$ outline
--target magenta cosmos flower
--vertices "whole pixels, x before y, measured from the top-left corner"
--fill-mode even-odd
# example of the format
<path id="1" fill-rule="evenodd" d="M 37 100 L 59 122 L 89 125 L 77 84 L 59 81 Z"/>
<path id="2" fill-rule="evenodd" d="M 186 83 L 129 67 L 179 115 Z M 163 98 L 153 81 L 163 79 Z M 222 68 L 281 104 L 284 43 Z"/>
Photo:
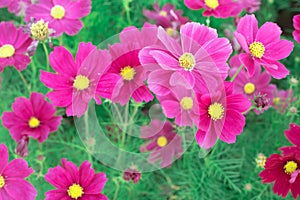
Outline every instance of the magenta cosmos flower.
<path id="1" fill-rule="evenodd" d="M 273 191 L 274 193 L 280 195 L 278 196 L 286 197 L 290 189 L 295 200 L 300 194 L 300 176 L 298 176 L 299 172 L 300 161 L 300 157 L 295 154 L 292 154 L 284 156 L 277 154 L 273 154 L 266 160 L 265 168 L 259 175 L 261 178 L 263 183 L 270 183 L 274 182 Z"/>
<path id="2" fill-rule="evenodd" d="M 14 200 L 22 198 L 22 200 L 35 200 L 37 195 L 36 189 L 28 182 L 24 179 L 29 176 L 34 172 L 32 168 L 29 168 L 27 162 L 20 158 L 15 159 L 8 163 L 9 158 L 8 149 L 4 144 L 0 144 L 0 158 L 1 156 L 0 163 L 0 200 Z"/>
<path id="3" fill-rule="evenodd" d="M 220 85 L 220 86 L 216 91 L 212 93 L 202 94 L 197 94 L 198 99 L 200 116 L 198 130 L 196 137 L 196 139 L 200 147 L 207 149 L 212 147 L 216 142 L 219 137 L 223 141 L 227 143 L 234 143 L 236 140 L 236 136 L 242 132 L 245 125 L 245 118 L 242 113 L 246 112 L 251 106 L 251 102 L 242 94 L 233 94 L 233 84 L 231 83 L 224 82 L 224 85 Z"/>
<path id="4" fill-rule="evenodd" d="M 282 32 L 280 28 L 277 24 L 270 22 L 264 23 L 258 30 L 258 23 L 254 15 L 247 15 L 241 19 L 238 25 L 235 35 L 239 43 L 245 52 L 239 55 L 240 60 L 247 69 L 249 73 L 250 77 L 252 77 L 255 71 L 255 68 L 259 68 L 261 64 L 274 78 L 278 79 L 285 78 L 289 73 L 285 66 L 277 61 L 285 58 L 289 56 L 294 46 L 292 42 L 285 40 L 281 40 L 280 36 Z M 270 36 L 270 32 L 272 33 Z"/>
<path id="5" fill-rule="evenodd" d="M 2 118 L 2 122 L 4 127 L 8 129 L 13 139 L 17 142 L 21 140 L 23 136 L 30 136 L 35 139 L 41 142 L 45 141 L 48 137 L 49 133 L 57 131 L 62 119 L 62 116 L 55 116 L 56 110 L 53 105 L 46 101 L 43 95 L 37 92 L 33 92 L 29 99 L 22 97 L 16 98 L 15 102 L 12 105 L 13 112 L 4 112 Z"/>
<path id="6" fill-rule="evenodd" d="M 138 183 L 141 178 L 141 174 L 135 167 L 135 166 L 131 167 L 130 169 L 126 169 L 123 173 L 123 179 L 126 181 L 130 181 L 132 180 L 134 184 Z"/>
<path id="7" fill-rule="evenodd" d="M 242 9 L 241 5 L 237 2 L 232 0 L 184 0 L 185 5 L 189 8 L 195 10 L 196 10 L 204 8 L 203 16 L 213 16 L 217 18 L 224 18 L 237 16 L 242 10 Z"/>
<path id="8" fill-rule="evenodd" d="M 170 36 L 160 27 L 158 31 L 158 37 L 164 46 L 160 49 L 156 47 L 147 47 L 142 50 L 139 55 L 141 62 L 145 68 L 150 68 L 151 73 L 149 74 L 148 81 L 149 87 L 151 88 L 150 84 L 155 84 L 155 93 L 162 93 L 158 90 L 163 90 L 163 86 L 159 88 L 160 82 L 164 79 L 168 79 L 170 85 L 173 86 L 180 84 L 196 91 L 202 91 L 214 88 L 227 77 L 229 68 L 227 62 L 227 60 L 231 53 L 232 49 L 228 39 L 218 37 L 216 30 L 197 23 L 192 22 L 184 25 L 181 29 L 181 44 Z"/>
<path id="9" fill-rule="evenodd" d="M 293 23 L 295 30 L 293 33 L 294 38 L 299 44 L 300 42 L 300 14 L 296 15 L 293 17 Z"/>
<path id="10" fill-rule="evenodd" d="M 83 24 L 79 19 L 88 15 L 91 11 L 91 0 L 40 0 L 38 4 L 34 4 L 29 7 L 26 11 L 26 15 L 25 20 L 26 22 L 30 22 L 31 18 L 33 18 L 37 21 L 42 19 L 47 22 L 49 22 L 49 28 L 56 30 L 53 36 L 59 36 L 63 34 L 61 33 L 65 33 L 68 35 L 74 35 L 78 33 L 82 28 Z"/>
<path id="11" fill-rule="evenodd" d="M 282 154 L 287 155 L 297 153 L 299 156 L 300 154 L 300 126 L 296 124 L 292 123 L 290 124 L 290 128 L 289 130 L 285 130 L 284 135 L 285 133 L 285 137 L 289 140 L 289 142 L 293 144 L 294 146 L 281 147 L 280 150 L 284 153 Z"/>
<path id="12" fill-rule="evenodd" d="M 46 196 L 45 200 L 109 200 L 106 196 L 101 193 L 107 181 L 105 174 L 101 172 L 99 173 L 95 173 L 94 169 L 91 168 L 91 163 L 84 161 L 81 165 L 79 169 L 75 164 L 62 158 L 62 166 L 57 166 L 53 168 L 50 168 L 48 172 L 45 176 L 45 180 L 58 189 L 46 192 Z"/>
<path id="13" fill-rule="evenodd" d="M 0 33 L 4 33 L 0 35 L 0 72 L 3 71 L 4 67 L 9 66 L 13 66 L 18 70 L 24 70 L 30 62 L 31 61 L 29 57 L 26 53 L 26 52 L 32 41 L 29 34 L 24 34 L 21 28 L 17 29 L 13 23 L 9 22 L 1 22 L 0 25 Z"/>
<path id="14" fill-rule="evenodd" d="M 175 123 L 180 126 L 188 126 L 192 127 L 194 123 L 197 127 L 199 119 L 199 115 L 198 108 L 199 108 L 197 100 L 194 94 L 193 90 L 189 90 L 184 87 L 179 85 L 174 87 L 169 87 L 169 92 L 167 95 L 161 96 L 156 96 L 159 101 L 162 107 L 164 113 L 166 117 L 171 118 L 175 118 Z"/>
<path id="15" fill-rule="evenodd" d="M 157 44 L 158 40 L 156 36 L 157 32 L 157 27 L 146 23 L 145 24 L 140 32 L 136 27 L 129 27 L 123 30 L 120 34 L 120 39 L 121 43 L 115 44 L 109 47 L 112 57 L 112 61 L 109 68 L 105 74 L 100 80 L 97 88 L 97 92 L 103 96 L 110 99 L 115 103 L 119 103 L 124 106 L 129 100 L 131 96 L 135 102 L 148 102 L 152 100 L 153 96 L 148 89 L 144 83 L 147 78 L 146 72 L 140 62 L 138 55 L 141 49 L 145 47 L 150 45 Z"/>
<path id="16" fill-rule="evenodd" d="M 150 140 L 140 147 L 140 152 L 151 152 L 148 158 L 149 163 L 154 164 L 158 162 L 162 168 L 170 166 L 173 162 L 173 158 L 180 158 L 183 153 L 182 142 L 181 136 L 177 134 L 174 130 L 171 122 L 167 121 L 162 122 L 158 119 L 153 119 L 148 126 L 141 126 L 141 138 Z"/>
<path id="17" fill-rule="evenodd" d="M 32 4 L 31 0 L 2 0 L 0 3 L 0 8 L 7 7 L 8 7 L 9 12 L 13 13 L 18 16 L 23 15 L 24 15 L 26 10 L 28 6 Z"/>
<path id="18" fill-rule="evenodd" d="M 278 90 L 276 87 L 276 89 L 271 92 L 273 92 L 272 97 L 271 103 L 272 107 L 276 109 L 276 110 L 282 114 L 284 114 L 284 113 L 291 103 L 296 101 L 298 99 L 295 97 L 293 97 L 293 91 L 292 89 L 284 90 Z"/>
<path id="19" fill-rule="evenodd" d="M 78 49 L 75 62 L 71 53 L 64 47 L 56 47 L 49 57 L 50 63 L 56 73 L 41 71 L 41 75 L 40 80 L 48 87 L 54 89 L 46 95 L 52 101 L 55 106 L 62 107 L 66 107 L 66 112 L 67 116 L 75 116 L 80 117 L 85 113 L 88 107 L 88 104 L 93 97 L 99 105 L 101 102 L 100 95 L 95 91 L 100 78 L 103 73 L 110 64 L 110 54 L 105 50 L 97 50 L 95 46 L 90 43 L 80 43 Z"/>

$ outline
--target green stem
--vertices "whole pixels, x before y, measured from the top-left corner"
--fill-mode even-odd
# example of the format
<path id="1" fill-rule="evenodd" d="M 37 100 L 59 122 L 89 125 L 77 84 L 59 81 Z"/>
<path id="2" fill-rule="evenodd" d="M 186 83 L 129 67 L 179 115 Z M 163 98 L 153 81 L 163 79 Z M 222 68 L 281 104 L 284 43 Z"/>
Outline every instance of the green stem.
<path id="1" fill-rule="evenodd" d="M 237 76 L 243 68 L 243 65 L 241 65 L 235 73 L 233 77 L 232 77 L 230 81 L 233 82 Z"/>
<path id="2" fill-rule="evenodd" d="M 206 21 L 206 25 L 209 26 L 210 26 L 210 17 L 207 17 Z"/>
<path id="3" fill-rule="evenodd" d="M 88 118 L 88 109 L 84 115 L 85 130 L 86 134 L 86 138 L 89 139 L 90 139 L 89 129 Z M 93 148 L 94 150 L 93 146 L 88 143 L 88 147 L 87 151 L 88 155 L 88 159 L 89 161 L 92 165 L 93 167 L 93 164 L 91 152 L 93 152 Z"/>
<path id="4" fill-rule="evenodd" d="M 18 69 L 17 71 L 21 79 L 29 93 L 30 94 L 31 93 L 30 86 L 23 75 Z"/>
<path id="5" fill-rule="evenodd" d="M 122 147 L 124 147 L 126 138 L 126 134 L 128 125 L 129 113 L 129 106 L 130 102 L 129 101 L 126 105 L 125 110 L 125 118 L 124 127 L 122 133 L 122 144 L 121 142 Z"/>
<path id="6" fill-rule="evenodd" d="M 113 179 L 114 183 L 115 181 L 116 186 L 113 200 L 117 200 L 119 189 L 120 187 L 117 179 Z"/>
<path id="7" fill-rule="evenodd" d="M 46 68 L 48 72 L 50 71 L 49 60 L 49 53 L 45 43 L 44 41 L 42 44 L 45 54 L 46 58 L 47 68 Z"/>

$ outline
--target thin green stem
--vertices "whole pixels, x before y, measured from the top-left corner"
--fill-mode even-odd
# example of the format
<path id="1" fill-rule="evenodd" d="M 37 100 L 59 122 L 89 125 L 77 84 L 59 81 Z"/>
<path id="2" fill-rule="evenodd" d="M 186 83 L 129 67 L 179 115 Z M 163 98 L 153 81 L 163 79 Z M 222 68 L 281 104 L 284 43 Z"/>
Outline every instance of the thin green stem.
<path id="1" fill-rule="evenodd" d="M 117 200 L 118 194 L 120 187 L 118 180 L 114 178 L 113 181 L 115 182 L 116 186 L 113 200 Z"/>
<path id="2" fill-rule="evenodd" d="M 206 25 L 209 26 L 210 26 L 210 17 L 207 17 L 206 21 Z"/>
<path id="3" fill-rule="evenodd" d="M 47 68 L 46 68 L 48 72 L 50 71 L 49 58 L 49 53 L 46 45 L 44 41 L 42 44 L 45 54 L 46 58 L 46 62 Z"/>
<path id="4" fill-rule="evenodd" d="M 243 65 L 241 65 L 235 73 L 233 77 L 232 77 L 230 81 L 233 82 L 243 68 Z"/>
<path id="5" fill-rule="evenodd" d="M 28 82 L 26 80 L 22 73 L 18 70 L 17 71 L 21 79 L 29 93 L 30 95 L 31 91 L 30 86 Z"/>

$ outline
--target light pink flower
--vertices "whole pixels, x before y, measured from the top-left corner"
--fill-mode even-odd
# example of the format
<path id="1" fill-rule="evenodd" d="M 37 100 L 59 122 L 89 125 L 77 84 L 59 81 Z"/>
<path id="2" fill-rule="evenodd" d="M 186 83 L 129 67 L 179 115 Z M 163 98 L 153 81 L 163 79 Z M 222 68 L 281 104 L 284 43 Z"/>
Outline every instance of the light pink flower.
<path id="1" fill-rule="evenodd" d="M 0 8 L 7 7 L 8 7 L 9 12 L 13 13 L 18 16 L 23 15 L 24 15 L 26 10 L 28 6 L 32 4 L 31 0 L 1 0 L 0 4 Z"/>
<path id="2" fill-rule="evenodd" d="M 32 43 L 32 39 L 31 39 L 29 34 L 24 34 L 21 28 L 17 29 L 13 23 L 9 22 L 1 22 L 0 25 L 0 72 L 3 71 L 4 67 L 9 66 L 13 66 L 18 70 L 24 70 L 30 62 L 31 61 L 29 57 L 26 53 L 27 49 L 30 45 Z"/>
<path id="3" fill-rule="evenodd" d="M 204 8 L 203 16 L 213 16 L 217 18 L 225 18 L 237 16 L 242 10 L 242 9 L 241 5 L 237 2 L 233 0 L 184 0 L 185 5 L 189 8 L 195 10 L 201 9 Z"/>
<path id="4" fill-rule="evenodd" d="M 224 82 L 224 85 L 220 85 L 220 86 L 216 91 L 212 93 L 202 94 L 197 94 L 198 99 L 200 116 L 198 130 L 196 137 L 197 142 L 199 143 L 200 147 L 207 149 L 212 147 L 216 142 L 219 137 L 223 141 L 230 144 L 236 142 L 236 136 L 242 133 L 243 129 L 245 125 L 245 118 L 242 113 L 245 112 L 251 107 L 251 103 L 244 95 L 240 94 L 233 94 L 233 84 L 231 83 Z"/>
<path id="5" fill-rule="evenodd" d="M 71 53 L 63 46 L 56 47 L 49 57 L 50 63 L 56 73 L 52 73 L 44 71 L 41 71 L 41 75 L 40 80 L 48 87 L 54 89 L 46 95 L 52 101 L 55 106 L 62 107 L 66 107 L 66 112 L 67 116 L 75 116 L 80 117 L 85 113 L 88 107 L 88 104 L 93 97 L 99 105 L 101 102 L 100 95 L 95 91 L 100 78 L 110 63 L 110 56 L 107 50 L 97 50 L 95 46 L 90 43 L 80 43 L 77 52 L 75 62 Z"/>
<path id="6" fill-rule="evenodd" d="M 91 11 L 91 0 L 40 0 L 38 4 L 34 4 L 28 7 L 26 11 L 25 21 L 30 22 L 32 17 L 37 21 L 44 18 L 44 21 L 49 22 L 49 28 L 56 30 L 53 36 L 59 36 L 63 34 L 61 33 L 65 33 L 68 35 L 74 35 L 78 33 L 82 28 L 83 24 L 80 19 L 88 15 Z"/>
<path id="7" fill-rule="evenodd" d="M 238 0 L 238 1 L 246 11 L 246 12 L 251 13 L 253 13 L 260 9 L 261 1 L 262 0 Z"/>
<path id="8" fill-rule="evenodd" d="M 183 153 L 182 142 L 181 136 L 176 133 L 173 128 L 171 122 L 167 121 L 162 122 L 158 119 L 153 119 L 148 126 L 141 126 L 141 138 L 150 140 L 139 148 L 141 152 L 151 152 L 148 158 L 148 161 L 153 164 L 158 162 L 162 168 L 170 166 L 173 162 L 173 160 L 176 156 L 177 159 L 180 158 Z"/>
<path id="9" fill-rule="evenodd" d="M 277 88 L 271 92 L 273 92 L 273 93 L 272 97 L 271 102 L 272 107 L 276 109 L 276 110 L 282 114 L 284 114 L 287 108 L 290 104 L 291 103 L 296 101 L 297 99 L 298 98 L 293 96 L 293 91 L 292 89 L 284 90 L 278 90 Z"/>
<path id="10" fill-rule="evenodd" d="M 294 38 L 299 44 L 300 42 L 300 14 L 296 15 L 293 17 L 293 25 L 295 29 L 295 31 L 293 33 Z"/>
<path id="11" fill-rule="evenodd" d="M 76 199 L 81 200 L 109 200 L 106 196 L 101 193 L 107 181 L 106 175 L 102 172 L 98 173 L 95 173 L 94 169 L 91 168 L 91 163 L 85 160 L 81 165 L 79 169 L 75 164 L 62 158 L 62 166 L 57 166 L 53 168 L 50 168 L 48 172 L 45 176 L 45 180 L 58 189 L 55 190 L 51 190 L 45 193 L 46 197 L 45 200 L 72 200 Z"/>
<path id="12" fill-rule="evenodd" d="M 4 112 L 2 118 L 2 122 L 4 127 L 8 129 L 13 139 L 18 142 L 25 136 L 30 136 L 35 139 L 41 142 L 45 141 L 48 137 L 49 133 L 57 131 L 61 121 L 62 117 L 60 116 L 55 116 L 56 110 L 53 105 L 46 101 L 42 93 L 32 92 L 29 99 L 22 97 L 18 97 L 12 105 L 13 112 Z"/>
<path id="13" fill-rule="evenodd" d="M 37 195 L 37 191 L 29 182 L 23 179 L 29 176 L 34 172 L 32 168 L 29 168 L 27 162 L 23 159 L 19 158 L 15 159 L 8 163 L 9 158 L 8 149 L 4 144 L 0 144 L 0 158 L 1 156 L 0 163 L 0 196 L 1 200 L 9 200 L 18 199 L 27 200 L 35 200 Z"/>
<path id="14" fill-rule="evenodd" d="M 254 15 L 247 15 L 241 19 L 238 25 L 237 30 L 235 33 L 235 36 L 245 52 L 240 54 L 239 57 L 240 60 L 248 70 L 250 77 L 252 77 L 256 69 L 260 67 L 260 65 L 264 67 L 274 78 L 278 79 L 285 78 L 289 73 L 285 66 L 277 61 L 285 58 L 289 56 L 294 46 L 292 42 L 285 40 L 281 40 L 280 36 L 282 32 L 280 28 L 277 24 L 271 22 L 267 22 L 258 29 L 258 23 Z"/>

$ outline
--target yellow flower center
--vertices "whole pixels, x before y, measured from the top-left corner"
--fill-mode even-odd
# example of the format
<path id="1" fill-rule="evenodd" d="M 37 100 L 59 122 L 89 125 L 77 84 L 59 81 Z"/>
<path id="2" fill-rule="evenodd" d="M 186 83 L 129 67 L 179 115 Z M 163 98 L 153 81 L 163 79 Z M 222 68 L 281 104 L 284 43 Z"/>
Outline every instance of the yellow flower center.
<path id="1" fill-rule="evenodd" d="M 49 34 L 48 23 L 49 22 L 45 23 L 43 19 L 42 19 L 37 22 L 33 24 L 32 23 L 31 30 L 32 37 L 34 40 L 38 40 L 42 41 L 47 39 Z"/>
<path id="2" fill-rule="evenodd" d="M 289 161 L 285 164 L 284 169 L 286 174 L 292 174 L 295 170 L 296 172 L 296 170 L 298 166 L 296 162 L 292 161 Z"/>
<path id="3" fill-rule="evenodd" d="M 5 183 L 4 177 L 2 176 L 0 176 L 0 189 L 4 187 Z"/>
<path id="4" fill-rule="evenodd" d="M 166 137 L 164 136 L 160 136 L 157 140 L 157 144 L 159 147 L 163 147 L 167 145 L 168 141 Z"/>
<path id="5" fill-rule="evenodd" d="M 89 79 L 85 76 L 81 75 L 77 75 L 74 81 L 73 86 L 74 87 L 78 90 L 83 90 L 89 87 L 89 83 L 90 83 Z"/>
<path id="6" fill-rule="evenodd" d="M 174 32 L 173 28 L 167 28 L 166 31 L 169 36 L 173 36 Z"/>
<path id="7" fill-rule="evenodd" d="M 32 128 L 36 128 L 40 125 L 40 121 L 35 117 L 31 117 L 29 121 L 28 122 L 29 127 Z"/>
<path id="8" fill-rule="evenodd" d="M 273 98 L 273 101 L 274 105 L 279 105 L 281 101 L 281 98 L 280 97 L 277 97 Z"/>
<path id="9" fill-rule="evenodd" d="M 165 17 L 167 16 L 167 12 L 165 11 L 161 11 L 160 10 L 159 15 Z"/>
<path id="10" fill-rule="evenodd" d="M 125 66 L 127 67 L 122 68 L 120 74 L 124 80 L 125 80 L 129 81 L 133 79 L 136 73 L 135 69 L 130 66 Z"/>
<path id="11" fill-rule="evenodd" d="M 6 44 L 1 47 L 0 48 L 0 58 L 7 58 L 12 57 L 15 53 L 15 49 L 12 45 L 8 44 Z"/>
<path id="12" fill-rule="evenodd" d="M 65 15 L 65 11 L 64 7 L 63 7 L 59 5 L 54 5 L 56 6 L 52 7 L 51 12 L 51 16 L 55 19 L 62 19 Z"/>
<path id="13" fill-rule="evenodd" d="M 211 118 L 215 121 L 223 118 L 224 112 L 224 106 L 223 108 L 222 104 L 218 103 L 213 103 L 215 104 L 211 104 L 209 107 L 208 112 Z"/>
<path id="14" fill-rule="evenodd" d="M 265 50 L 265 49 L 264 45 L 260 42 L 254 42 L 252 43 L 251 43 L 249 47 L 249 51 L 251 52 L 252 56 L 258 58 L 262 58 L 264 54 Z"/>
<path id="15" fill-rule="evenodd" d="M 185 69 L 183 70 L 189 71 L 193 69 L 196 63 L 195 58 L 191 53 L 184 53 L 184 54 L 180 56 L 179 61 L 181 67 Z"/>
<path id="16" fill-rule="evenodd" d="M 210 8 L 212 9 L 216 9 L 219 5 L 219 1 L 217 0 L 205 0 L 205 4 Z"/>
<path id="17" fill-rule="evenodd" d="M 77 200 L 80 196 L 81 198 L 83 194 L 84 194 L 83 189 L 79 184 L 73 184 L 72 187 L 71 185 L 67 191 L 69 196 L 72 198 Z"/>
<path id="18" fill-rule="evenodd" d="M 192 109 L 193 105 L 193 101 L 191 97 L 183 97 L 181 101 L 180 102 L 181 107 L 185 110 L 189 110 Z"/>
<path id="19" fill-rule="evenodd" d="M 250 83 L 245 84 L 244 88 L 244 92 L 247 94 L 252 94 L 255 90 L 255 85 L 254 84 L 249 82 Z"/>

